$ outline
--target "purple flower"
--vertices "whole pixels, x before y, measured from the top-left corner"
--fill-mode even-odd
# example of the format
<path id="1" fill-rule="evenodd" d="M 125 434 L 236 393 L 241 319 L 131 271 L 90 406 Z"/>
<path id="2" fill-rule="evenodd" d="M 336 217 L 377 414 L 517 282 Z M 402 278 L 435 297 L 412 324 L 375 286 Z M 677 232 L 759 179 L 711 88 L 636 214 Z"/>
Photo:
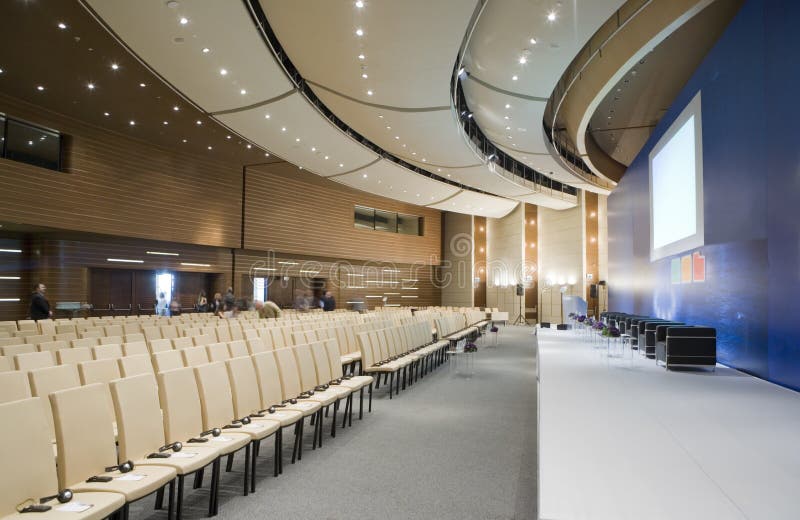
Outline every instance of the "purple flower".
<path id="1" fill-rule="evenodd" d="M 620 335 L 620 331 L 617 327 L 613 326 L 612 326 L 608 328 L 608 332 L 611 337 L 619 337 Z"/>
<path id="2" fill-rule="evenodd" d="M 586 316 L 584 315 L 581 315 L 577 316 L 577 321 L 581 323 L 582 323 L 586 320 Z"/>

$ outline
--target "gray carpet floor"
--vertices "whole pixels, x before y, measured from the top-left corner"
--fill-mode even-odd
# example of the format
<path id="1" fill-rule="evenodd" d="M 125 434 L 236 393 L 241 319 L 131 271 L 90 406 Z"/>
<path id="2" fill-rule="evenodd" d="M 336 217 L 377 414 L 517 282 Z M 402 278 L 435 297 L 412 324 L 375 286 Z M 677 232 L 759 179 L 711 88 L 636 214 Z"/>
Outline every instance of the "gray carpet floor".
<path id="1" fill-rule="evenodd" d="M 330 418 L 325 420 L 324 448 L 311 451 L 312 429 L 306 424 L 303 460 L 291 466 L 292 428 L 284 431 L 284 472 L 278 479 L 272 477 L 273 438 L 263 441 L 258 464 L 256 493 L 242 497 L 243 456 L 238 456 L 232 472 L 222 474 L 219 501 L 219 518 L 344 519 L 537 519 L 537 400 L 535 342 L 531 327 L 501 326 L 499 348 L 480 347 L 470 368 L 462 361 L 445 364 L 390 400 L 383 384 L 373 397 L 373 412 L 360 421 L 355 414 L 352 428 L 338 429 L 336 438 L 330 438 Z M 210 474 L 206 475 L 205 488 L 191 490 L 191 477 L 187 479 L 184 507 L 184 518 L 205 518 Z M 166 519 L 166 511 L 153 511 L 153 499 L 148 497 L 131 506 L 131 518 Z"/>

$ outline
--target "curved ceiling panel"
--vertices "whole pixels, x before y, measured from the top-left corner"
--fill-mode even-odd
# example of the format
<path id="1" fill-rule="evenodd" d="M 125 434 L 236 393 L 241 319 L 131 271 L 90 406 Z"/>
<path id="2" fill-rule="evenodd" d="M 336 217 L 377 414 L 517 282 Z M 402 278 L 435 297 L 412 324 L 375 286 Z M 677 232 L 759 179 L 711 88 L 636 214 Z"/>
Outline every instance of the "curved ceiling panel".
<path id="1" fill-rule="evenodd" d="M 493 171 L 486 164 L 469 168 L 450 169 L 442 168 L 439 174 L 467 186 L 492 193 L 504 197 L 513 197 L 528 194 L 535 190 L 519 184 Z"/>
<path id="2" fill-rule="evenodd" d="M 401 111 L 381 108 L 360 103 L 318 87 L 314 91 L 327 107 L 354 129 L 385 150 L 404 160 L 434 172 L 436 167 L 468 167 L 480 164 L 478 158 L 466 144 L 460 134 L 458 124 L 450 108 L 430 111 Z"/>
<path id="3" fill-rule="evenodd" d="M 340 174 L 360 168 L 377 160 L 378 156 L 373 152 L 347 136 L 335 127 L 304 99 L 302 95 L 296 92 L 277 101 L 252 109 L 215 116 L 219 121 L 286 160 L 320 175 L 327 176 Z"/>
<path id="4" fill-rule="evenodd" d="M 173 2 L 117 0 L 85 0 L 115 33 L 146 63 L 193 102 L 208 112 L 216 112 L 256 104 L 290 91 L 293 87 L 254 26 L 249 13 L 242 2 L 214 0 L 194 0 L 190 2 L 174 2 L 177 7 L 169 7 Z"/>
<path id="5" fill-rule="evenodd" d="M 500 218 L 505 216 L 517 207 L 518 202 L 503 198 L 465 190 L 460 192 L 452 197 L 437 204 L 430 204 L 429 207 L 441 210 L 469 214 L 474 214 L 486 217 L 495 218 Z"/>
<path id="6" fill-rule="evenodd" d="M 360 9 L 354 1 L 312 0 L 261 0 L 261 5 L 281 45 L 304 78 L 360 101 L 403 108 L 426 107 L 449 107 L 449 84 L 454 63 L 477 2 L 473 0 L 439 0 L 365 1 Z M 372 97 L 366 93 L 372 89 Z M 360 28 L 362 35 L 355 34 Z"/>
<path id="7" fill-rule="evenodd" d="M 576 206 L 576 201 L 574 196 L 565 195 L 557 193 L 550 194 L 548 189 L 544 189 L 542 192 L 536 193 L 526 196 L 517 198 L 519 201 L 537 205 L 557 210 L 561 210 L 573 208 Z"/>
<path id="8" fill-rule="evenodd" d="M 381 160 L 358 171 L 332 177 L 331 179 L 360 190 L 418 205 L 425 205 L 440 202 L 454 195 L 460 191 L 458 187 L 446 184 L 423 176 L 401 167 L 388 160 Z"/>

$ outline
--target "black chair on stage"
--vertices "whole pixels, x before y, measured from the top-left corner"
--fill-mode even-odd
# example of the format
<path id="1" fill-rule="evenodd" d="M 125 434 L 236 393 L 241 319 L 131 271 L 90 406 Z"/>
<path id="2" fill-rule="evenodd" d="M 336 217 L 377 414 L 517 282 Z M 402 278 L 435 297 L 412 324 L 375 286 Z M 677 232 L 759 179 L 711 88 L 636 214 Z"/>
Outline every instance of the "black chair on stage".
<path id="1" fill-rule="evenodd" d="M 663 362 L 666 369 L 677 367 L 710 367 L 715 368 L 716 362 L 716 329 L 711 327 L 675 326 L 664 326 L 662 333 L 665 340 L 656 342 L 656 363 Z M 661 327 L 657 327 L 656 334 L 657 340 Z"/>

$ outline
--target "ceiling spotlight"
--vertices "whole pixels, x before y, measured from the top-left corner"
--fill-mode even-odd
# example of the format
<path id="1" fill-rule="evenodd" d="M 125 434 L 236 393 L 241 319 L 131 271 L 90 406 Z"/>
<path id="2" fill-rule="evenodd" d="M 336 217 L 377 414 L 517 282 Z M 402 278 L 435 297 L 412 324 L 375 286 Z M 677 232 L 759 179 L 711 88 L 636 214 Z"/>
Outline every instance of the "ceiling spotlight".
<path id="1" fill-rule="evenodd" d="M 360 28 L 358 28 L 355 32 L 358 37 L 363 36 L 364 33 L 362 29 Z"/>
<path id="2" fill-rule="evenodd" d="M 518 76 L 517 75 L 513 75 L 515 76 L 512 76 L 512 81 L 516 81 L 518 80 Z"/>
<path id="3" fill-rule="evenodd" d="M 109 117 L 110 115 L 110 113 L 106 112 L 105 111 L 103 115 L 106 117 Z"/>
<path id="4" fill-rule="evenodd" d="M 367 79 L 368 77 L 369 76 L 365 73 L 362 73 L 361 77 L 364 79 Z"/>
<path id="5" fill-rule="evenodd" d="M 252 147 L 252 145 L 251 144 L 247 144 L 246 147 L 247 149 L 251 149 Z"/>
<path id="6" fill-rule="evenodd" d="M 116 71 L 117 70 L 119 69 L 119 65 L 115 63 L 112 63 L 111 65 L 111 69 Z"/>
<path id="7" fill-rule="evenodd" d="M 364 3 L 362 0 L 358 0 L 355 2 L 355 6 L 358 8 L 362 8 L 364 7 Z"/>
<path id="8" fill-rule="evenodd" d="M 184 17 L 181 17 L 179 21 L 179 22 L 181 25 L 185 25 L 188 24 L 188 19 Z"/>
<path id="9" fill-rule="evenodd" d="M 504 116 L 505 121 L 506 120 L 509 120 L 510 119 L 509 116 Z"/>
<path id="10" fill-rule="evenodd" d="M 196 123 L 198 125 L 202 125 L 202 121 L 201 120 L 197 120 Z"/>
<path id="11" fill-rule="evenodd" d="M 271 155 L 269 153 L 265 153 L 265 157 L 269 157 Z"/>
<path id="12" fill-rule="evenodd" d="M 135 124 L 136 124 L 134 120 L 130 120 L 132 121 L 129 121 L 129 125 L 131 126 L 135 126 Z"/>
<path id="13" fill-rule="evenodd" d="M 246 95 L 247 93 L 246 89 L 241 89 L 240 92 L 241 95 Z"/>
<path id="14" fill-rule="evenodd" d="M 556 20 L 556 15 L 555 11 L 552 11 L 548 13 L 547 16 L 548 21 L 552 22 Z"/>
<path id="15" fill-rule="evenodd" d="M 534 38 L 530 38 L 529 42 L 533 45 L 537 44 L 537 40 Z"/>
<path id="16" fill-rule="evenodd" d="M 395 136 L 395 139 L 398 140 L 400 139 L 399 136 Z"/>
<path id="17" fill-rule="evenodd" d="M 62 22 L 59 22 L 58 24 L 58 28 L 62 30 L 66 29 L 67 27 L 67 25 Z"/>
<path id="18" fill-rule="evenodd" d="M 187 139 L 183 138 L 185 139 L 182 139 L 183 144 L 184 143 L 187 143 L 188 142 Z"/>
<path id="19" fill-rule="evenodd" d="M 220 75 L 224 76 L 228 74 L 228 71 L 225 69 L 223 68 L 219 70 Z"/>
<path id="20" fill-rule="evenodd" d="M 422 162 L 427 162 L 427 160 L 428 159 L 424 158 L 423 157 Z"/>
<path id="21" fill-rule="evenodd" d="M 312 147 L 311 150 L 312 152 L 316 152 L 316 148 L 314 147 Z"/>
<path id="22" fill-rule="evenodd" d="M 505 128 L 506 130 L 510 130 L 512 128 L 510 126 L 506 126 Z"/>
<path id="23" fill-rule="evenodd" d="M 213 149 L 212 146 L 208 146 L 208 148 L 207 146 L 208 150 L 212 150 Z"/>
<path id="24" fill-rule="evenodd" d="M 296 142 L 300 142 L 300 138 L 296 138 L 295 140 Z"/>
<path id="25" fill-rule="evenodd" d="M 39 91 L 44 91 L 45 89 L 45 87 L 41 85 L 40 85 L 35 88 Z"/>
<path id="26" fill-rule="evenodd" d="M 205 54 L 209 53 L 211 49 L 206 47 L 202 49 L 202 52 Z"/>
<path id="27" fill-rule="evenodd" d="M 89 90 L 94 90 L 95 86 L 93 83 L 89 83 L 88 82 L 87 87 Z"/>
<path id="28" fill-rule="evenodd" d="M 230 139 L 229 140 L 233 137 L 231 135 L 227 135 L 226 138 L 226 139 Z"/>
<path id="29" fill-rule="evenodd" d="M 286 132 L 286 127 L 282 127 L 281 130 L 282 132 Z"/>
<path id="30" fill-rule="evenodd" d="M 343 163 L 339 163 L 339 167 L 342 168 L 344 167 Z"/>
<path id="31" fill-rule="evenodd" d="M 511 105 L 509 104 L 505 104 L 505 109 L 510 109 L 511 107 Z"/>
<path id="32" fill-rule="evenodd" d="M 271 115 L 269 114 L 265 114 L 265 119 L 270 119 L 271 117 Z"/>
<path id="33" fill-rule="evenodd" d="M 373 91 L 372 90 L 368 90 L 367 93 L 368 96 L 372 96 L 373 95 Z"/>
<path id="34" fill-rule="evenodd" d="M 2 68 L 0 68 L 0 74 L 2 74 L 4 72 Z"/>
<path id="35" fill-rule="evenodd" d="M 366 179 L 368 176 L 365 172 L 362 176 L 362 177 Z"/>
<path id="36" fill-rule="evenodd" d="M 365 61 L 365 56 L 363 53 L 358 55 L 358 59 L 363 61 L 364 59 Z"/>
<path id="37" fill-rule="evenodd" d="M 527 58 L 525 56 L 521 56 L 519 59 L 519 63 L 522 64 L 526 64 L 527 62 Z"/>
<path id="38" fill-rule="evenodd" d="M 329 159 L 329 156 L 325 155 L 327 156 L 324 156 L 324 159 L 327 160 Z"/>
<path id="39" fill-rule="evenodd" d="M 168 121 L 163 121 L 163 125 L 167 125 L 169 124 Z"/>
<path id="40" fill-rule="evenodd" d="M 179 112 L 179 106 L 173 106 L 173 110 L 177 112 L 178 110 Z"/>
<path id="41" fill-rule="evenodd" d="M 143 88 L 147 86 L 146 85 L 145 83 L 140 83 L 139 86 Z"/>

